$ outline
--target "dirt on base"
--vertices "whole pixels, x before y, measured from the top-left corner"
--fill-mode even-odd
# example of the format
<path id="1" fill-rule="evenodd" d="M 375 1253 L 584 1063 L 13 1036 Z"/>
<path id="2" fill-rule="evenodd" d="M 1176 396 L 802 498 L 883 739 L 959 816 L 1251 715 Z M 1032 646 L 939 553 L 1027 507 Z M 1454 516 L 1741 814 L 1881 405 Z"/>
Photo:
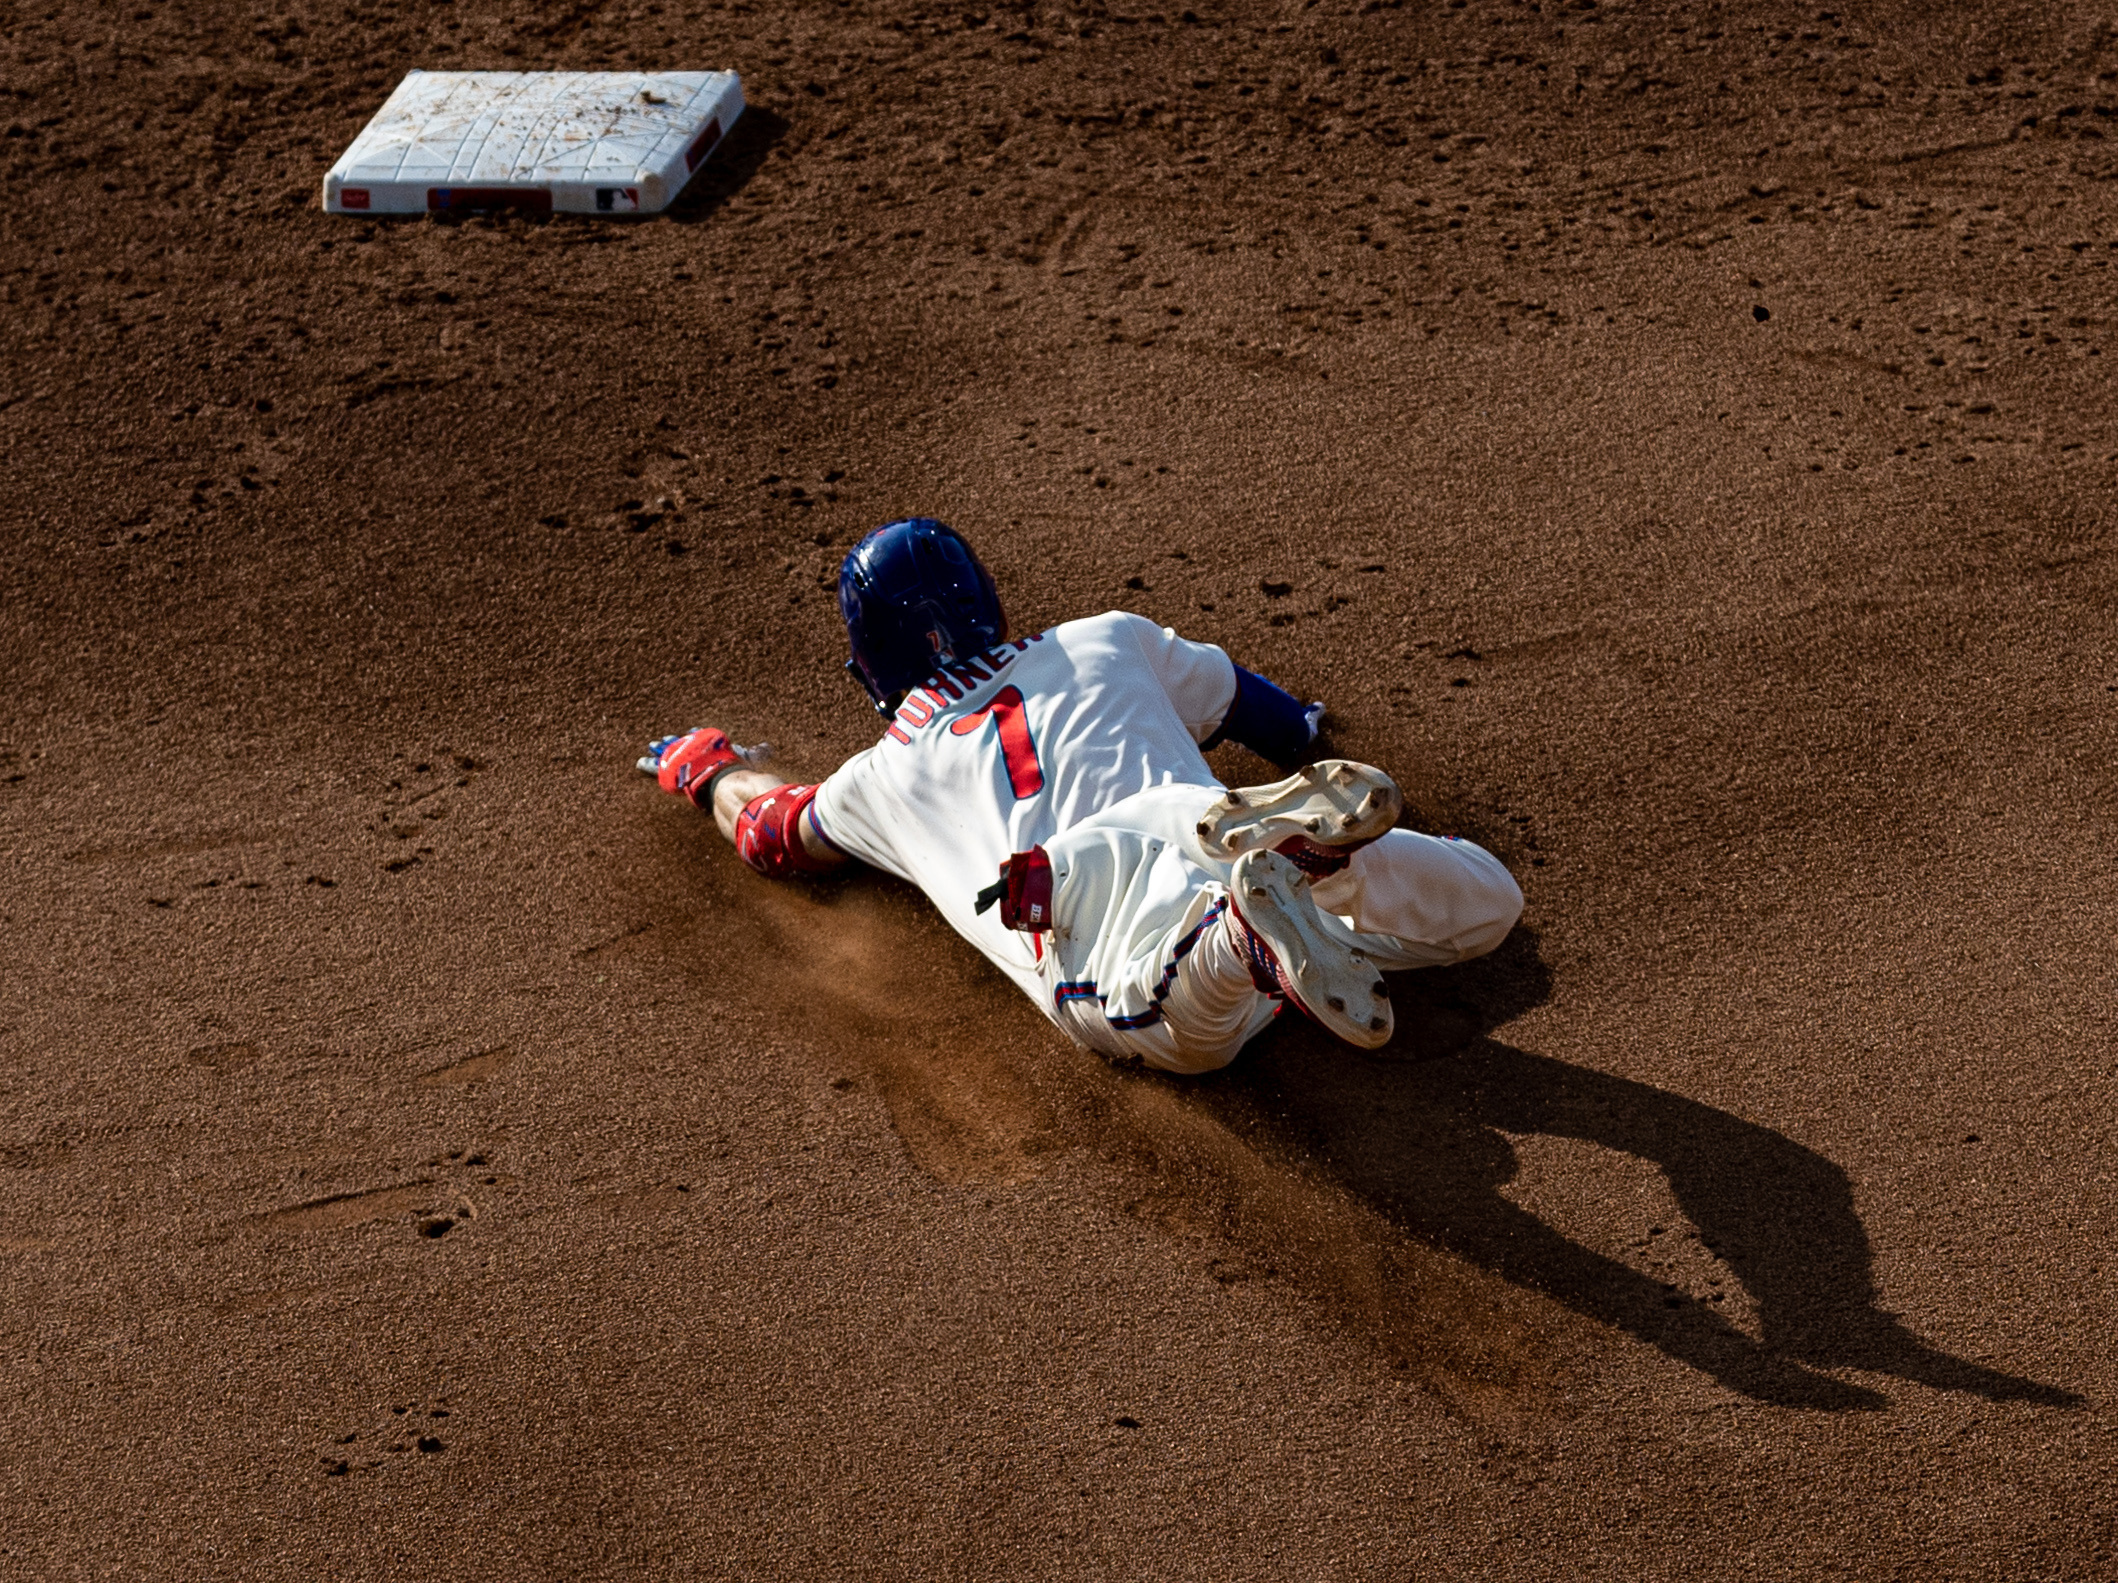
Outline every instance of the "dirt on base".
<path id="1" fill-rule="evenodd" d="M 0 1570 L 26 1578 L 2101 1578 L 2118 1575 L 2111 940 L 2117 933 L 2112 341 L 2118 230 L 2118 34 L 2086 5 L 1683 5 L 1654 0 L 1196 0 L 1197 9 L 756 4 L 112 7 L 59 2 L 0 15 L 0 444 Z M 1400 775 L 1417 825 L 1483 841 L 1524 881 L 1525 925 L 1488 961 L 1396 980 L 1400 1033 L 1377 1057 L 1283 1026 L 1217 1077 L 1180 1083 L 1077 1052 L 905 888 L 872 876 L 774 890 L 630 766 L 650 735 L 710 721 L 814 777 L 872 740 L 876 719 L 841 673 L 834 568 L 865 528 L 913 512 L 958 524 L 993 564 L 1019 630 L 1122 605 L 1330 703 L 1330 744 Z M 325 217 L 320 176 L 407 68 L 736 67 L 754 107 L 669 215 L 649 221 Z"/>

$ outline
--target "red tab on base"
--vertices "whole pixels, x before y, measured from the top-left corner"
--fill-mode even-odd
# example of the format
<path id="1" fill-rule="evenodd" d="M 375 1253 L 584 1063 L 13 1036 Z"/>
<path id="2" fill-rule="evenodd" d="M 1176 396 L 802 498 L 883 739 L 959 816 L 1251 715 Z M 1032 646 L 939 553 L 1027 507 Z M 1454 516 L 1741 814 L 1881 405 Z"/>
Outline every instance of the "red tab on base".
<path id="1" fill-rule="evenodd" d="M 685 155 L 687 172 L 695 171 L 700 162 L 705 159 L 721 138 L 721 124 L 717 118 L 711 119 L 687 150 Z"/>
<path id="2" fill-rule="evenodd" d="M 510 187 L 437 187 L 428 189 L 427 206 L 429 211 L 448 212 L 499 209 L 515 209 L 533 213 L 549 214 L 552 209 L 552 197 L 548 188 Z"/>

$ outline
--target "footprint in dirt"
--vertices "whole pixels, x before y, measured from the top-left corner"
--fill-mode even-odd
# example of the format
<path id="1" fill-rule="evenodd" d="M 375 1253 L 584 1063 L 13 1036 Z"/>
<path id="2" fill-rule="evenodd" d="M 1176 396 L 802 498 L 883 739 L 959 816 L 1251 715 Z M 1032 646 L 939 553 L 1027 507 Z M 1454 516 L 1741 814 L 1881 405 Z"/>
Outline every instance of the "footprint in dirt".
<path id="1" fill-rule="evenodd" d="M 329 1195 L 253 1215 L 247 1223 L 255 1228 L 302 1233 L 346 1230 L 380 1221 L 399 1221 L 427 1240 L 438 1240 L 480 1218 L 479 1201 L 513 1184 L 516 1179 L 497 1170 L 486 1152 L 456 1148 L 423 1163 L 427 1173 L 409 1181 Z"/>
<path id="2" fill-rule="evenodd" d="M 402 874 L 435 856 L 437 826 L 448 818 L 458 798 L 470 787 L 484 766 L 470 755 L 437 748 L 430 756 L 399 755 L 402 766 L 387 784 L 386 801 L 376 825 L 377 832 L 394 845 L 379 866 L 387 873 Z"/>
<path id="3" fill-rule="evenodd" d="M 333 1437 L 329 1445 L 317 1453 L 320 1473 L 327 1478 L 345 1477 L 395 1466 L 417 1466 L 438 1460 L 450 1451 L 457 1418 L 446 1396 L 392 1405 L 365 1424 Z"/>
<path id="4" fill-rule="evenodd" d="M 187 1051 L 185 1059 L 189 1064 L 217 1072 L 226 1072 L 254 1063 L 262 1053 L 256 1044 L 233 1042 L 197 1046 Z"/>

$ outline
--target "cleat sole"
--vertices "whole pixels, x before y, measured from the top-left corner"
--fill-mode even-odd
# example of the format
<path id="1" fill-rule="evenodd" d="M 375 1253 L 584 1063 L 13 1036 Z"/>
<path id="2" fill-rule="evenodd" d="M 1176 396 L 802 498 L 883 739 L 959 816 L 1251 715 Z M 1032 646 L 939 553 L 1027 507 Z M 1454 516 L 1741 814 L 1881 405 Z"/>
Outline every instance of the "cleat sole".
<path id="1" fill-rule="evenodd" d="M 1211 857 L 1230 860 L 1248 852 L 1272 848 L 1290 837 L 1301 837 L 1324 847 L 1358 846 L 1372 840 L 1394 826 L 1403 809 L 1402 795 L 1394 781 L 1381 769 L 1347 760 L 1322 760 L 1277 784 L 1227 790 L 1197 823 L 1199 845 Z"/>
<path id="2" fill-rule="evenodd" d="M 1366 1050 L 1387 1043 L 1394 1030 L 1394 1013 L 1387 988 L 1364 952 L 1328 931 L 1311 897 L 1304 872 L 1290 860 L 1270 850 L 1249 852 L 1237 860 L 1233 891 L 1239 921 L 1270 949 L 1289 999 L 1338 1038 Z"/>

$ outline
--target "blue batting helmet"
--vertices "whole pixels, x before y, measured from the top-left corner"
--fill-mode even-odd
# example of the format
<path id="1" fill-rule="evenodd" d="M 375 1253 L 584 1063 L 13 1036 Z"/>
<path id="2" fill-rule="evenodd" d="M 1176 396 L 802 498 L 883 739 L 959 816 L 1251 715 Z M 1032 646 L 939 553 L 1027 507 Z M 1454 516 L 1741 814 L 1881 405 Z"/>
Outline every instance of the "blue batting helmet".
<path id="1" fill-rule="evenodd" d="M 839 581 L 839 600 L 852 651 L 846 667 L 885 716 L 893 711 L 902 694 L 946 662 L 967 659 L 1004 638 L 1007 624 L 992 577 L 965 540 L 947 525 L 928 517 L 894 521 L 864 536 L 845 557 Z"/>

